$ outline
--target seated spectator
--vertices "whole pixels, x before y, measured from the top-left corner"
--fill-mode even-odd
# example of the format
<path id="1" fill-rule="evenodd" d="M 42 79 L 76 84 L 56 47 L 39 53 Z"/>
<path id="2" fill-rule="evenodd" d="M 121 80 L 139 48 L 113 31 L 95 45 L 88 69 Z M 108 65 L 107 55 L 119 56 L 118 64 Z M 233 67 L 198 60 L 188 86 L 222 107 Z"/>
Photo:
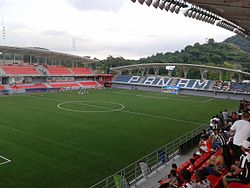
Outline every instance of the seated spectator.
<path id="1" fill-rule="evenodd" d="M 209 180 L 207 178 L 202 170 L 196 170 L 195 174 L 196 180 L 197 178 L 196 182 L 197 186 L 195 187 L 200 188 L 211 188 L 211 184 Z"/>
<path id="2" fill-rule="evenodd" d="M 172 169 L 170 172 L 170 177 L 169 175 L 170 181 L 169 183 L 171 187 L 179 187 L 180 183 L 179 177 L 177 175 L 176 171 Z"/>
<path id="3" fill-rule="evenodd" d="M 177 165 L 178 164 L 174 163 L 172 165 L 172 170 L 178 171 L 177 170 Z"/>
<path id="4" fill-rule="evenodd" d="M 231 155 L 231 151 L 229 145 L 223 145 L 222 148 L 222 154 L 218 156 L 213 155 L 213 157 L 212 155 L 208 161 L 207 160 L 208 166 L 203 168 L 204 173 L 208 176 L 209 175 L 211 174 L 215 176 L 220 176 L 221 173 L 226 169 L 230 169 L 233 160 Z"/>
<path id="5" fill-rule="evenodd" d="M 223 178 L 223 181 L 224 187 L 228 187 L 228 182 L 237 182 L 245 184 L 248 184 L 250 181 L 250 152 L 249 154 L 250 148 L 250 142 L 246 140 L 244 141 L 243 141 L 241 145 L 242 154 L 240 157 L 240 162 L 235 164 L 231 166 L 231 171 L 226 174 Z"/>
<path id="6" fill-rule="evenodd" d="M 204 153 L 213 151 L 212 150 L 212 141 L 207 135 L 204 135 L 203 134 L 202 139 L 199 145 L 199 151 L 195 153 L 198 155 L 202 155 Z"/>
<path id="7" fill-rule="evenodd" d="M 228 138 L 227 134 L 222 130 L 224 129 L 214 129 L 213 132 L 214 132 L 212 136 L 212 143 L 213 149 L 214 151 L 221 147 L 223 145 L 227 144 Z"/>
<path id="8" fill-rule="evenodd" d="M 196 188 L 196 184 L 195 182 L 191 180 L 191 174 L 188 170 L 184 169 L 181 173 L 182 176 L 184 180 L 184 185 L 183 183 L 182 188 Z"/>

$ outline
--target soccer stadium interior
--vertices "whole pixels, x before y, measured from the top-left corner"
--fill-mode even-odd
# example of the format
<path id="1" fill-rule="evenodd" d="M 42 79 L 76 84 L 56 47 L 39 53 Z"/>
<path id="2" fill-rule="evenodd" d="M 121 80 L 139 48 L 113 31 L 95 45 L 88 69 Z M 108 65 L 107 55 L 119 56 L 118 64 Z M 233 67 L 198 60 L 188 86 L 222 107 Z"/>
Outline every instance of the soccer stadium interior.
<path id="1" fill-rule="evenodd" d="M 237 69 L 229 69 L 212 66 L 202 66 L 197 64 L 153 63 L 131 65 L 111 68 L 110 74 L 100 73 L 94 69 L 90 68 L 90 64 L 99 64 L 98 60 L 69 54 L 56 52 L 41 48 L 31 48 L 0 46 L 0 98 L 7 100 L 13 96 L 13 101 L 15 96 L 28 96 L 57 101 L 59 109 L 64 110 L 68 113 L 77 112 L 71 117 L 78 119 L 77 113 L 86 112 L 95 112 L 95 116 L 91 116 L 92 122 L 101 117 L 100 112 L 107 114 L 123 110 L 127 100 L 136 106 L 136 102 L 131 102 L 132 98 L 147 100 L 164 98 L 173 101 L 172 105 L 178 101 L 189 102 L 185 105 L 191 110 L 193 102 L 205 109 L 208 104 L 220 111 L 208 113 L 211 119 L 207 119 L 208 123 L 202 125 L 194 120 L 184 120 L 165 117 L 153 114 L 144 106 L 144 102 L 138 103 L 139 108 L 144 108 L 145 112 L 125 111 L 130 114 L 155 118 L 165 121 L 174 121 L 185 124 L 193 124 L 187 129 L 185 134 L 179 135 L 161 147 L 130 164 L 114 170 L 104 175 L 93 182 L 87 182 L 86 186 L 93 188 L 126 188 L 130 187 L 147 188 L 160 188 L 177 187 L 196 188 L 207 187 L 218 188 L 222 187 L 239 188 L 250 188 L 250 80 L 241 78 L 249 78 L 250 73 Z M 246 39 L 250 39 L 250 2 L 245 0 L 131 0 L 131 6 L 135 3 L 178 14 L 184 9 L 184 16 L 206 22 L 228 30 Z M 5 154 L 0 153 L 0 168 L 14 164 L 15 160 Z M 120 103 L 110 100 L 106 94 L 100 103 L 99 97 L 105 92 L 131 98 L 125 98 Z M 194 69 L 198 70 L 201 76 L 199 80 L 187 78 L 189 71 Z M 209 71 L 218 74 L 219 80 L 213 80 L 206 78 Z M 225 72 L 232 74 L 235 79 L 225 81 L 221 78 Z M 83 104 L 79 99 L 79 95 L 86 95 L 85 102 L 90 96 L 89 103 Z M 178 71 L 181 76 L 177 77 L 172 76 L 172 71 Z M 75 100 L 67 98 L 63 101 L 60 95 L 64 97 L 73 96 Z M 80 106 L 87 106 L 93 110 L 88 111 Z M 102 121 L 113 121 L 112 117 L 106 120 L 104 116 Z M 9 100 L 6 109 L 13 104 Z M 80 187 L 79 185 L 71 182 L 73 187 Z M 117 130 L 117 134 L 123 134 L 122 130 Z M 12 186 L 11 182 L 4 185 Z M 91 94 L 96 95 L 92 100 Z M 92 168 L 97 171 L 101 169 Z M 54 93 L 56 97 L 52 99 Z M 114 148 L 109 148 L 108 152 Z M 77 107 L 76 102 L 80 103 Z M 236 108 L 233 104 L 237 103 Z M 181 105 L 180 112 L 183 110 Z M 226 109 L 234 106 L 232 109 Z"/>

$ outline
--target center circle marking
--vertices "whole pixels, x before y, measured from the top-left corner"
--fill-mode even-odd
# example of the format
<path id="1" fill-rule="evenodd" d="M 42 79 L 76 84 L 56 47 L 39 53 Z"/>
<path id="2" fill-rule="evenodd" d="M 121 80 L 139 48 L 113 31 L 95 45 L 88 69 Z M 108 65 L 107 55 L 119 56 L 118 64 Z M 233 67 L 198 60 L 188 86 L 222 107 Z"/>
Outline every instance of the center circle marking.
<path id="1" fill-rule="evenodd" d="M 124 109 L 126 107 L 122 104 L 114 102 L 96 101 L 65 101 L 67 102 L 63 102 L 59 104 L 58 103 L 58 108 L 62 110 L 73 112 L 90 113 L 98 113 L 115 112 L 120 111 Z M 80 110 L 69 108 L 63 107 L 63 105 L 68 104 L 75 104 L 73 103 L 77 104 L 81 104 L 86 106 L 90 106 L 92 107 L 101 108 L 105 110 Z M 118 106 L 120 108 L 112 108 L 103 106 L 100 104 L 110 104 Z M 97 105 L 92 104 L 94 103 L 97 103 Z"/>

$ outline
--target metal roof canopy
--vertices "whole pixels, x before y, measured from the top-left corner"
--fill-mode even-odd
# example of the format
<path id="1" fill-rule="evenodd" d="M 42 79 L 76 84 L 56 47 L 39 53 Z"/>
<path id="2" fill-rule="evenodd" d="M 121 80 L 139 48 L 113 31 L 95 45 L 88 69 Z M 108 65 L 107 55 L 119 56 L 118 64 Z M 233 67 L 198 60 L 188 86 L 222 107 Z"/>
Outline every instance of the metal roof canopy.
<path id="1" fill-rule="evenodd" d="M 245 29 L 245 33 L 249 36 L 250 36 L 250 1 L 248 0 L 185 0 L 188 2 L 192 4 L 200 7 L 216 14 L 222 17 L 239 26 L 244 29 Z"/>
<path id="2" fill-rule="evenodd" d="M 209 70 L 220 71 L 225 71 L 239 74 L 248 75 L 249 77 L 250 73 L 249 72 L 245 72 L 240 70 L 235 69 L 231 69 L 220 67 L 209 66 L 198 64 L 191 64 L 173 63 L 149 63 L 145 64 L 139 64 L 123 66 L 110 68 L 111 71 L 113 72 L 117 72 L 131 70 L 135 70 L 141 68 L 150 68 L 159 67 L 164 68 L 167 66 L 185 67 L 200 68 L 204 68 Z"/>
<path id="3" fill-rule="evenodd" d="M 0 52 L 12 53 L 24 55 L 30 55 L 40 57 L 45 57 L 53 59 L 59 59 L 75 61 L 79 61 L 85 63 L 95 63 L 99 61 L 85 57 L 81 57 L 81 56 L 74 55 L 58 52 L 56 52 L 48 50 L 32 48 L 15 47 L 5 46 L 0 46 Z"/>

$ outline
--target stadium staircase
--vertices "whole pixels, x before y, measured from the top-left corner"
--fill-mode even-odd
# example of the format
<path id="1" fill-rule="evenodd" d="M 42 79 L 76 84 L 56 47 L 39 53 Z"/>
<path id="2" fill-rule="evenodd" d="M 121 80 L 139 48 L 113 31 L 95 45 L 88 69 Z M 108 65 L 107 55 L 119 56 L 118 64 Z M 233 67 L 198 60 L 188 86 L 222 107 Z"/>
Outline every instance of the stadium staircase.
<path id="1" fill-rule="evenodd" d="M 148 177 L 143 179 L 139 182 L 138 182 L 136 186 L 132 186 L 132 188 L 156 188 L 160 186 L 159 182 L 162 178 L 166 178 L 172 168 L 171 165 L 176 162 L 177 166 L 180 166 L 190 158 L 195 151 L 195 149 L 191 150 L 191 151 L 184 155 L 178 155 L 155 171 L 151 173 Z"/>
<path id="2" fill-rule="evenodd" d="M 48 75 L 48 73 L 46 69 L 46 68 L 43 67 L 43 66 L 39 66 L 36 68 L 38 72 L 42 75 Z"/>
<path id="3" fill-rule="evenodd" d="M 215 86 L 215 81 L 212 81 L 212 82 L 209 87 L 208 89 L 211 90 L 213 90 L 214 84 Z"/>
<path id="4" fill-rule="evenodd" d="M 6 75 L 6 74 L 0 65 L 0 75 Z"/>

